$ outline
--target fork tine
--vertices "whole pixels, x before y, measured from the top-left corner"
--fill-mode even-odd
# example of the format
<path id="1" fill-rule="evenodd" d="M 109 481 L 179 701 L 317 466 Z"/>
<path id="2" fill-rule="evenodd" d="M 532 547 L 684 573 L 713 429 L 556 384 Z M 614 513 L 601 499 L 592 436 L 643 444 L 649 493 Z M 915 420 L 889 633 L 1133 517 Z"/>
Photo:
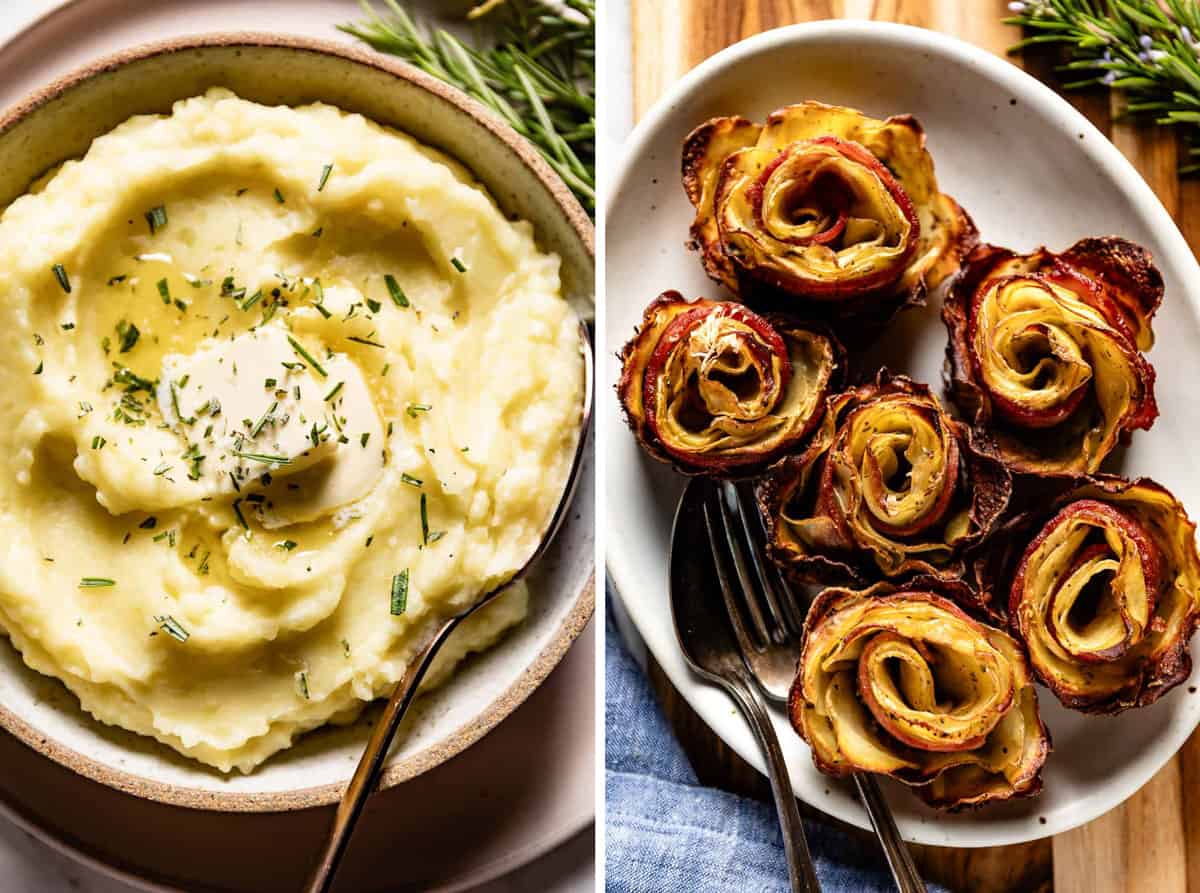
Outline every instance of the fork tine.
<path id="1" fill-rule="evenodd" d="M 794 595 L 789 588 L 783 588 L 778 585 L 782 580 L 773 563 L 765 560 L 765 533 L 760 516 L 752 501 L 747 507 L 747 498 L 739 486 L 729 483 L 724 485 L 726 496 L 732 497 L 745 539 L 749 546 L 750 559 L 762 593 L 785 638 L 797 637 L 802 633 L 803 625 Z"/>
<path id="2" fill-rule="evenodd" d="M 733 485 L 726 482 L 719 485 L 713 497 L 719 509 L 728 549 L 732 557 L 737 576 L 741 586 L 742 598 L 764 643 L 783 644 L 787 637 L 781 626 L 781 622 L 774 606 L 767 602 L 766 607 L 771 614 L 771 624 L 765 617 L 759 591 L 747 567 L 746 546 L 744 539 L 744 527 L 731 516 L 735 510 L 740 516 L 740 510 L 735 507 L 731 510 L 728 499 Z M 736 490 L 732 496 L 736 501 Z"/>
<path id="3" fill-rule="evenodd" d="M 761 651 L 769 640 L 764 636 L 757 642 L 753 641 L 742 619 L 742 613 L 738 606 L 738 600 L 730 583 L 730 575 L 726 567 L 728 560 L 727 551 L 720 541 L 724 538 L 719 531 L 724 527 L 715 516 L 714 497 L 715 491 L 711 484 L 706 484 L 702 504 L 705 526 L 707 532 L 718 583 L 740 650 L 744 654 L 748 654 L 752 651 Z"/>
<path id="4" fill-rule="evenodd" d="M 793 623 L 793 627 L 799 635 L 803 635 L 805 618 L 808 607 L 811 603 L 811 595 L 807 594 L 803 599 L 798 595 L 778 566 L 768 561 L 767 566 L 777 592 L 781 594 L 782 600 L 787 607 L 787 612 Z"/>

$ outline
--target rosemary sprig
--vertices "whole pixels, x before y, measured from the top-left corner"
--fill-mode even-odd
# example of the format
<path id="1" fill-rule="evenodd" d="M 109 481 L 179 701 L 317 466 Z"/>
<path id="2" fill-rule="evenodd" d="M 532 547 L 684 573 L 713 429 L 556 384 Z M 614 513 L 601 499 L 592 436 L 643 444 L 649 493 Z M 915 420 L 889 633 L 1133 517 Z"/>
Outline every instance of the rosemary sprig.
<path id="1" fill-rule="evenodd" d="M 465 92 L 493 110 L 515 130 L 530 140 L 591 213 L 595 207 L 595 0 L 489 0 L 474 8 L 469 18 L 486 18 L 493 27 L 493 40 L 485 46 L 470 47 L 444 30 L 423 31 L 395 0 L 382 0 L 388 14 L 380 16 L 368 0 L 360 0 L 368 20 L 339 26 L 341 30 L 386 53 L 397 56 Z"/>
<path id="2" fill-rule="evenodd" d="M 1180 174 L 1200 173 L 1200 5 L 1191 0 L 1027 0 L 1008 4 L 1014 16 L 1004 21 L 1024 27 L 1030 35 L 1010 49 L 1010 53 L 1031 45 L 1064 43 L 1070 46 L 1070 61 L 1059 68 L 1075 78 L 1061 85 L 1066 89 L 1102 86 L 1125 91 L 1127 113 L 1152 115 L 1157 123 L 1175 126 L 1185 142 L 1189 160 L 1180 166 Z"/>

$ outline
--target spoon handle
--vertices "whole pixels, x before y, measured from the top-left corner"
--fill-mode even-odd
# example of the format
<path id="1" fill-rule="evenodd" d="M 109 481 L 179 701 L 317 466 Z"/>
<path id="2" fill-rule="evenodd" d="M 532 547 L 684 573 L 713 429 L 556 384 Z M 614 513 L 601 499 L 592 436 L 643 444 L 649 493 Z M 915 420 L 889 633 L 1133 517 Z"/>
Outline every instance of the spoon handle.
<path id="1" fill-rule="evenodd" d="M 772 791 L 781 826 L 792 893 L 820 893 L 820 888 L 787 768 L 776 733 L 759 695 L 754 691 L 746 680 L 725 678 L 723 682 L 726 689 L 736 702 L 748 721 L 765 754 Z"/>
<path id="2" fill-rule="evenodd" d="M 897 888 L 902 893 L 926 893 L 926 888 L 912 860 L 911 854 L 900 835 L 893 816 L 874 777 L 868 774 L 859 772 L 854 774 L 854 779 L 877 836 L 880 841 Z"/>
<path id="3" fill-rule="evenodd" d="M 368 798 L 378 785 L 392 741 L 417 692 L 420 684 L 435 656 L 458 623 L 458 617 L 443 625 L 409 664 L 404 675 L 393 691 L 372 731 L 371 737 L 338 807 L 333 825 L 320 858 L 304 889 L 308 893 L 328 893 L 332 888 L 337 870 Z"/>

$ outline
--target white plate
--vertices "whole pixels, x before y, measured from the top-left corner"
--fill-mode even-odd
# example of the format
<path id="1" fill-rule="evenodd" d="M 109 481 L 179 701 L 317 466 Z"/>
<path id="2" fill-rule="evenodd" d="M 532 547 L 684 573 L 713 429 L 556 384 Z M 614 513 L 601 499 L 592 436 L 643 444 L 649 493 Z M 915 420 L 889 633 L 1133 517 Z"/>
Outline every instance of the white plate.
<path id="1" fill-rule="evenodd" d="M 1200 377 L 1200 269 L 1169 215 L 1121 153 L 1065 100 L 1005 61 L 962 42 L 926 30 L 871 22 L 830 21 L 784 28 L 754 37 L 715 55 L 676 84 L 640 123 L 627 145 L 610 193 L 607 217 L 607 344 L 614 351 L 630 337 L 645 305 L 662 290 L 675 287 L 687 296 L 729 297 L 703 274 L 698 257 L 683 247 L 693 214 L 679 181 L 679 146 L 690 129 L 711 116 L 739 114 L 758 120 L 780 106 L 810 98 L 855 107 L 877 117 L 911 112 L 925 125 L 941 188 L 959 200 L 974 218 L 986 240 L 1024 250 L 1043 244 L 1061 250 L 1085 235 L 1119 234 L 1150 247 L 1167 283 L 1167 297 L 1154 325 L 1159 340 L 1150 357 L 1157 369 L 1160 416 L 1152 431 L 1138 433 L 1119 468 L 1125 473 L 1154 475 L 1200 517 L 1200 468 L 1192 457 L 1200 426 L 1194 392 Z M 954 816 L 938 815 L 892 785 L 888 792 L 903 835 L 912 842 L 965 847 L 1010 844 L 1054 834 L 1092 820 L 1132 795 L 1177 751 L 1200 720 L 1197 674 L 1154 706 L 1111 719 L 1068 712 L 1043 688 L 1039 698 L 1056 747 L 1044 770 L 1045 790 L 1039 797 Z M 689 674 L 675 640 L 667 593 L 670 521 L 683 481 L 640 451 L 611 395 L 603 404 L 609 567 L 633 621 L 674 685 L 717 734 L 761 772 L 764 763 L 748 728 L 726 696 Z M 946 335 L 936 305 L 909 313 L 880 339 L 892 367 L 936 386 L 940 383 Z M 867 817 L 846 786 L 816 772 L 807 749 L 778 710 L 774 717 L 797 795 L 810 805 L 866 829 Z M 620 363 L 610 355 L 603 375 L 615 383 Z"/>

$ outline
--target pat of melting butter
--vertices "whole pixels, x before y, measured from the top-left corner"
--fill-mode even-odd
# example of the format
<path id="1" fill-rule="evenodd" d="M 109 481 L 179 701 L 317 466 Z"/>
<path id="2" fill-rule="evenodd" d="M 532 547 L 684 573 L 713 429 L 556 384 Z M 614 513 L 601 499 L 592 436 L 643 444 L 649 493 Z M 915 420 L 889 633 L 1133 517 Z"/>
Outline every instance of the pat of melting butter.
<path id="1" fill-rule="evenodd" d="M 229 494 L 266 472 L 282 481 L 271 488 L 268 500 L 255 504 L 264 527 L 275 528 L 318 518 L 365 496 L 384 468 L 382 426 L 363 375 L 351 358 L 302 344 L 280 324 L 268 324 L 228 340 L 213 340 L 189 355 L 173 354 L 164 357 L 156 395 L 163 420 L 189 444 L 184 457 L 190 464 L 190 476 L 211 493 Z"/>

